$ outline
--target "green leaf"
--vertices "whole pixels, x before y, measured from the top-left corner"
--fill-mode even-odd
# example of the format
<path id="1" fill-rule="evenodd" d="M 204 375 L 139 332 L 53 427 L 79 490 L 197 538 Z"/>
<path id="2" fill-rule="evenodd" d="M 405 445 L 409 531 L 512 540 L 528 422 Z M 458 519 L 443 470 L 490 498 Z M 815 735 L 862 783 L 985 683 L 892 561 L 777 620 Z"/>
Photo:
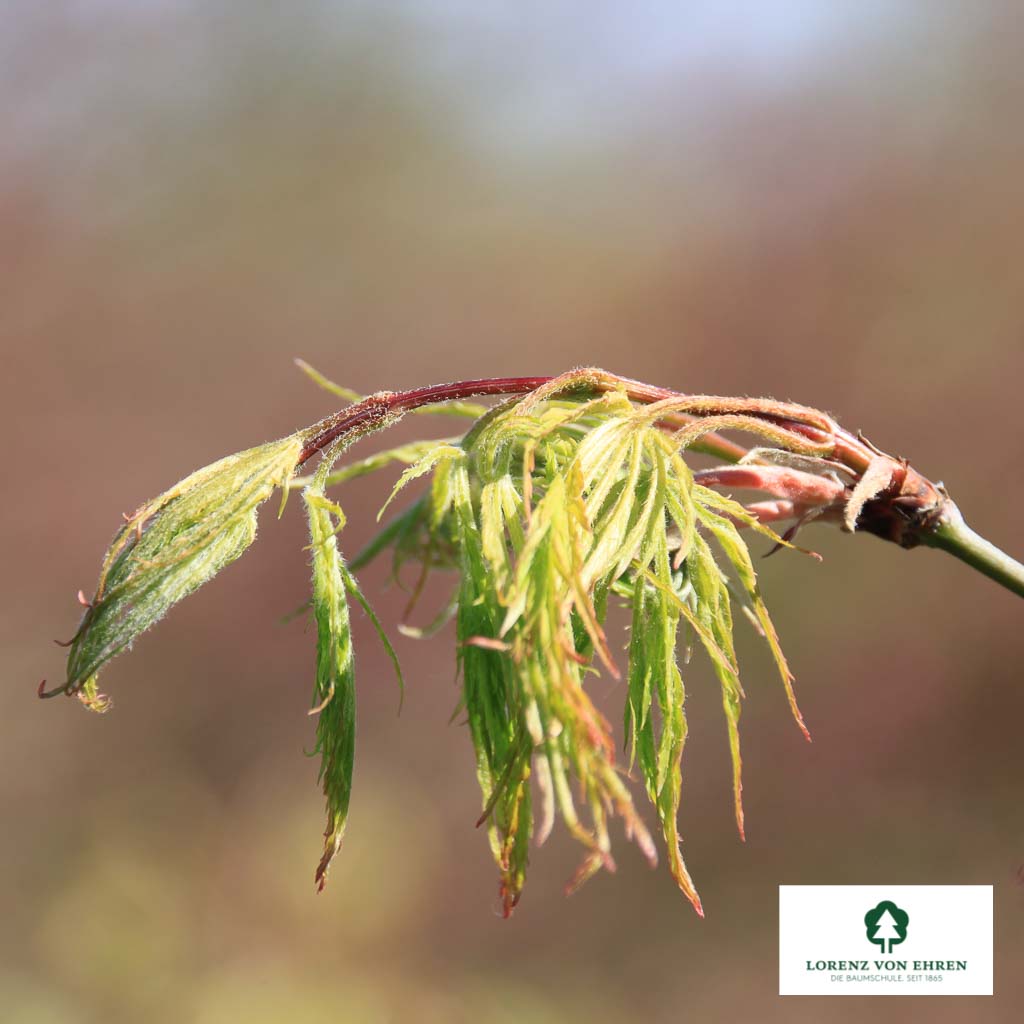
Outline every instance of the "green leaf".
<path id="1" fill-rule="evenodd" d="M 163 617 L 174 604 L 186 597 L 236 559 L 252 544 L 256 534 L 256 511 L 275 489 L 286 485 L 293 472 L 303 445 L 298 435 L 232 455 L 195 472 L 127 518 L 105 556 L 95 594 L 69 649 L 66 683 L 55 692 L 82 692 L 90 706 L 102 706 L 87 696 L 96 692 L 96 676 L 100 668 Z"/>
<path id="2" fill-rule="evenodd" d="M 346 572 L 336 539 L 342 521 L 335 506 L 323 497 L 322 482 L 327 473 L 319 473 L 303 494 L 310 528 L 313 589 L 312 594 L 313 610 L 317 628 L 316 675 L 313 702 L 317 723 L 315 752 L 321 756 L 320 779 L 327 802 L 327 823 L 323 853 L 315 875 L 318 889 L 323 890 L 330 863 L 340 848 L 346 827 L 351 793 L 355 740 L 355 691 L 354 660 L 347 597 Z"/>
<path id="3" fill-rule="evenodd" d="M 441 442 L 436 444 L 402 474 L 385 503 L 377 514 L 378 522 L 388 507 L 400 491 L 412 480 L 422 476 L 434 468 L 438 462 L 462 457 L 463 453 L 461 449 L 447 442 Z"/>
<path id="4" fill-rule="evenodd" d="M 442 440 L 416 441 L 385 450 L 332 471 L 323 481 L 326 489 L 380 470 L 396 462 L 413 464 L 439 445 L 452 443 L 451 438 Z M 291 487 L 307 486 L 312 480 L 311 476 L 292 480 Z"/>
<path id="5" fill-rule="evenodd" d="M 354 597 L 370 621 L 394 669 L 400 690 L 399 712 L 404 701 L 405 683 L 398 656 L 378 617 L 359 586 L 355 578 L 341 559 L 339 563 L 339 570 L 345 587 L 348 593 Z"/>
<path id="6" fill-rule="evenodd" d="M 296 366 L 318 386 L 332 394 L 354 404 L 360 401 L 363 396 L 352 390 L 336 384 L 305 361 L 297 358 L 293 361 Z"/>
<path id="7" fill-rule="evenodd" d="M 398 549 L 429 557 L 430 544 L 454 551 L 460 572 L 456 619 L 465 714 L 471 732 L 491 848 L 501 875 L 501 890 L 506 913 L 516 904 L 525 878 L 528 836 L 545 839 L 557 814 L 587 852 L 568 888 L 573 889 L 602 867 L 613 868 L 607 819 L 614 813 L 653 862 L 655 851 L 616 767 L 609 728 L 583 686 L 598 662 L 612 675 L 618 675 L 604 630 L 607 596 L 614 591 L 633 606 L 624 719 L 628 747 L 659 818 L 674 879 L 700 913 L 700 900 L 680 852 L 678 821 L 682 757 L 687 731 L 678 651 L 685 628 L 705 647 L 720 685 L 732 760 L 735 813 L 741 836 L 743 824 L 739 715 L 743 693 L 736 665 L 729 583 L 702 533 L 715 536 L 774 651 L 781 652 L 754 581 L 752 562 L 736 522 L 778 538 L 735 502 L 696 484 L 691 470 L 649 410 L 637 410 L 619 393 L 588 400 L 552 395 L 501 406 L 481 419 L 457 448 L 433 450 L 401 476 L 396 492 L 411 478 L 433 471 L 431 493 L 385 531 Z"/>
<path id="8" fill-rule="evenodd" d="M 733 522 L 711 511 L 708 507 L 698 505 L 698 515 L 700 520 L 714 536 L 736 571 L 740 583 L 746 592 L 770 649 L 784 687 L 792 715 L 807 740 L 811 739 L 798 706 L 793 687 L 793 677 L 781 647 L 777 632 L 768 612 L 758 587 L 752 560 L 748 549 Z M 739 518 L 738 514 L 723 503 L 736 504 L 712 492 L 708 492 L 715 495 L 716 507 L 722 508 Z"/>

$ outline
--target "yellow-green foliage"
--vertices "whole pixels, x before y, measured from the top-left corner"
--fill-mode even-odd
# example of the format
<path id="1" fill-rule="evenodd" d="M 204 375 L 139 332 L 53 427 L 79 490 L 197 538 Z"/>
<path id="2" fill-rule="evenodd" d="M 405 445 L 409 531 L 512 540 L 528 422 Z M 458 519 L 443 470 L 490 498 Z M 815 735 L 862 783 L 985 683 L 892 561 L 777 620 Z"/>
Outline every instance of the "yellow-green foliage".
<path id="1" fill-rule="evenodd" d="M 256 509 L 278 487 L 284 486 L 292 475 L 303 441 L 297 435 L 232 455 L 195 472 L 135 512 L 118 531 L 104 559 L 97 588 L 70 647 L 66 683 L 59 689 L 69 693 L 78 692 L 86 703 L 100 711 L 108 705 L 97 693 L 97 674 L 102 665 L 128 647 L 174 605 L 240 556 L 256 538 Z"/>
<path id="2" fill-rule="evenodd" d="M 320 777 L 327 803 L 327 822 L 324 851 L 315 875 L 318 888 L 323 888 L 331 861 L 340 848 L 346 827 L 352 782 L 355 739 L 355 690 L 354 659 L 347 599 L 350 594 L 360 603 L 376 627 L 398 672 L 398 663 L 393 649 L 344 562 L 337 545 L 337 535 L 344 526 L 345 518 L 340 507 L 326 498 L 324 488 L 336 454 L 328 453 L 303 494 L 310 527 L 313 580 L 312 606 L 317 628 L 317 652 L 313 715 L 317 716 L 317 740 L 315 752 L 321 755 Z"/>
<path id="3" fill-rule="evenodd" d="M 608 822 L 615 815 L 652 862 L 656 851 L 616 764 L 610 727 L 592 703 L 584 683 L 596 671 L 619 675 L 603 629 L 610 598 L 632 605 L 625 726 L 631 753 L 659 818 L 674 878 L 699 911 L 700 902 L 679 851 L 677 823 L 686 722 L 677 648 L 692 636 L 707 650 L 720 682 L 732 753 L 737 824 L 742 832 L 739 720 L 741 691 L 732 640 L 732 601 L 729 583 L 708 542 L 714 541 L 768 639 L 791 698 L 790 677 L 757 587 L 749 554 L 736 525 L 741 523 L 776 537 L 736 503 L 695 483 L 675 437 L 658 428 L 655 416 L 615 392 L 592 400 L 532 399 L 507 404 L 481 419 L 460 445 L 440 444 L 404 473 L 399 485 L 432 471 L 432 492 L 403 520 L 422 534 L 407 550 L 455 545 L 459 571 L 457 634 L 464 689 L 462 702 L 475 747 L 484 811 L 507 913 L 515 906 L 525 880 L 530 841 L 543 842 L 558 815 L 587 851 L 571 888 L 603 867 L 613 868 Z"/>
<path id="4" fill-rule="evenodd" d="M 339 551 L 337 536 L 346 520 L 326 488 L 397 462 L 407 464 L 391 498 L 411 480 L 430 474 L 429 492 L 391 522 L 354 564 L 359 566 L 390 545 L 396 562 L 419 561 L 422 575 L 440 566 L 459 572 L 452 604 L 463 688 L 461 704 L 474 746 L 482 806 L 506 914 L 516 905 L 525 881 L 531 843 L 542 843 L 559 817 L 586 851 L 571 889 L 603 867 L 613 870 L 609 821 L 616 817 L 652 864 L 658 855 L 616 758 L 611 729 L 587 689 L 595 675 L 620 676 L 604 629 L 610 603 L 623 602 L 631 612 L 624 717 L 629 756 L 656 811 L 671 873 L 699 912 L 700 902 L 680 853 L 677 820 L 687 725 L 678 652 L 696 643 L 705 648 L 720 684 L 732 758 L 736 820 L 743 833 L 738 722 L 742 695 L 733 643 L 733 601 L 739 597 L 769 643 L 798 722 L 789 673 L 759 591 L 740 525 L 784 543 L 739 504 L 696 482 L 682 454 L 723 421 L 778 443 L 783 428 L 755 419 L 753 400 L 671 399 L 644 406 L 615 388 L 599 395 L 559 390 L 557 383 L 487 412 L 460 402 L 450 412 L 478 417 L 462 439 L 409 444 L 333 469 L 353 439 L 395 421 L 400 412 L 364 421 L 329 445 L 313 477 L 292 482 L 294 468 L 317 451 L 320 424 L 283 440 L 228 457 L 190 476 L 128 518 L 106 554 L 96 594 L 71 645 L 65 690 L 102 709 L 95 673 L 169 609 L 241 554 L 255 538 L 257 508 L 276 488 L 301 483 L 309 527 L 317 647 L 313 710 L 327 811 L 324 851 L 316 875 L 320 887 L 345 832 L 351 793 L 355 737 L 355 677 L 348 600 L 355 597 L 376 627 L 398 669 L 395 655 Z M 795 436 L 781 439 L 802 456 L 815 456 L 824 445 Z M 705 405 L 728 414 L 705 415 Z"/>
<path id="5" fill-rule="evenodd" d="M 317 651 L 313 714 L 318 715 L 316 752 L 321 756 L 320 779 L 329 805 L 324 852 L 316 874 L 317 886 L 322 888 L 330 861 L 340 847 L 346 824 L 351 791 L 355 737 L 355 686 L 354 663 L 347 595 L 350 579 L 338 548 L 336 535 L 345 522 L 340 507 L 324 498 L 322 481 L 320 475 L 303 493 L 310 526 L 313 577 L 312 605 L 317 627 Z"/>

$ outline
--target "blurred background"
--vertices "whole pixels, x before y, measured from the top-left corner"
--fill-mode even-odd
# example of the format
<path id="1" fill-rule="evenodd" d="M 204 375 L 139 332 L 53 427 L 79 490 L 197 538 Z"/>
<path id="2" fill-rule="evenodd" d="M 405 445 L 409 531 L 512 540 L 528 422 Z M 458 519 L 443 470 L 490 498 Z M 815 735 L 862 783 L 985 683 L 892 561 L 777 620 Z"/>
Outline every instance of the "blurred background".
<path id="1" fill-rule="evenodd" d="M 1017 417 L 1024 362 L 1024 84 L 1019 6 L 1009 3 L 830 2 L 484 5 L 454 1 L 271 4 L 188 0 L 10 1 L 0 5 L 0 328 L 3 436 L 11 459 L 0 510 L 5 592 L 0 639 L 6 710 L 0 724 L 0 1020 L 16 1022 L 533 1022 L 653 1020 L 1017 1020 L 1023 988 L 1021 601 L 946 556 L 812 526 L 803 536 L 825 564 L 784 553 L 761 565 L 762 587 L 779 625 L 815 743 L 802 742 L 762 646 L 743 635 L 746 845 L 734 833 L 725 729 L 710 668 L 698 659 L 687 671 L 689 727 L 682 814 L 686 857 L 705 903 L 706 921 L 617 834 L 619 871 L 562 897 L 579 852 L 560 832 L 534 858 L 524 900 L 511 922 L 500 920 L 466 730 L 447 723 L 457 697 L 451 633 L 428 643 L 395 636 L 409 681 L 404 710 L 373 632 L 358 618 L 359 744 L 349 835 L 323 897 L 312 889 L 323 821 L 309 717 L 314 641 L 303 621 L 278 624 L 307 594 L 304 524 L 294 503 L 279 523 L 265 510 L 260 544 L 104 673 L 116 709 L 97 719 L 71 701 L 37 702 L 37 680 L 62 678 L 61 640 L 72 633 L 118 518 L 197 466 L 318 419 L 338 405 L 292 368 L 296 355 L 361 392 L 481 375 L 545 374 L 588 363 L 688 391 L 773 396 L 820 406 L 948 486 L 977 530 L 1021 556 L 1022 432 Z M 776 995 L 778 883 L 994 883 L 997 996 L 991 999 L 781 999 Z M 338 492 L 350 517 L 342 546 L 357 551 L 394 476 Z M 362 575 L 392 633 L 406 599 L 377 564 Z M 394 436 L 447 435 L 452 421 L 418 419 Z M 623 689 L 598 678 L 602 706 L 618 721 Z"/>

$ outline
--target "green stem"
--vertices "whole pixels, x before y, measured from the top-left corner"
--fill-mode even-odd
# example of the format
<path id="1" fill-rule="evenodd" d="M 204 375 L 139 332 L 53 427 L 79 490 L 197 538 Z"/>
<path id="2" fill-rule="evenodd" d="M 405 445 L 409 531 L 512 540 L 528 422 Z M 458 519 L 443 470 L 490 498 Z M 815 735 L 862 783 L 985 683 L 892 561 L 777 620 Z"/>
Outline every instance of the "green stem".
<path id="1" fill-rule="evenodd" d="M 948 552 L 1020 596 L 1024 597 L 1024 566 L 978 534 L 967 525 L 954 502 L 948 501 L 935 527 L 931 530 L 922 532 L 920 536 L 921 543 Z"/>

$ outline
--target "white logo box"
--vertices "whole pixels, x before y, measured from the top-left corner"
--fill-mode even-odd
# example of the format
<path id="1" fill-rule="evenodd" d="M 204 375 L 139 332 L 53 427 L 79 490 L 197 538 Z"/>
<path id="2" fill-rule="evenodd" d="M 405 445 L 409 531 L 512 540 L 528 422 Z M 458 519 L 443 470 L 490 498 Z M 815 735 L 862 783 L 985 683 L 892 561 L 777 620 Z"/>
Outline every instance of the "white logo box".
<path id="1" fill-rule="evenodd" d="M 779 995 L 991 995 L 993 991 L 993 886 L 862 885 L 858 886 L 779 886 Z M 877 925 L 864 920 L 870 911 Z"/>

